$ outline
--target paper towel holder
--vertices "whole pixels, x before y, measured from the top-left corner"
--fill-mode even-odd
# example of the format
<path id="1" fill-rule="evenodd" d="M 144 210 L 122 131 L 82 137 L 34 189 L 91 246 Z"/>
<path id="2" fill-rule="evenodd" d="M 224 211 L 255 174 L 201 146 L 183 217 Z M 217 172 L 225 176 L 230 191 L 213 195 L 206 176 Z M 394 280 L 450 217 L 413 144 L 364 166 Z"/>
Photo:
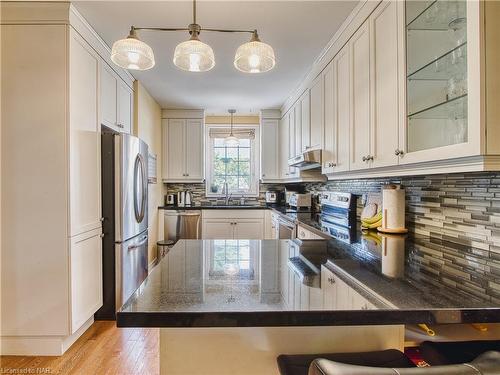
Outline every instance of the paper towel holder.
<path id="1" fill-rule="evenodd" d="M 382 187 L 383 193 L 383 200 L 382 204 L 383 208 L 382 213 L 382 225 L 376 229 L 381 233 L 399 234 L 404 234 L 408 232 L 408 230 L 405 226 L 405 191 L 403 186 L 399 184 L 387 184 Z M 393 225 L 388 225 L 389 222 Z M 394 223 L 398 223 L 395 226 Z"/>

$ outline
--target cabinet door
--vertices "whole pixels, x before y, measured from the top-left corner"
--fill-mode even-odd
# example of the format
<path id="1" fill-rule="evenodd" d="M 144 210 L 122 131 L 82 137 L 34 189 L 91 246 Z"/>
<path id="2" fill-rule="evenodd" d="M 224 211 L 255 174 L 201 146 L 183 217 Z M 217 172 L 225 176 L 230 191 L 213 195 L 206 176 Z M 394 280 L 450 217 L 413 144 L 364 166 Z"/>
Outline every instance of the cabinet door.
<path id="1" fill-rule="evenodd" d="M 308 90 L 300 97 L 301 117 L 301 152 L 303 152 L 309 148 L 310 148 L 310 95 Z"/>
<path id="2" fill-rule="evenodd" d="M 324 123 L 324 85 L 323 76 L 321 73 L 314 81 L 310 90 L 310 147 L 314 149 L 318 149 L 322 147 L 322 138 Z"/>
<path id="3" fill-rule="evenodd" d="M 105 62 L 100 62 L 100 101 L 101 123 L 106 126 L 116 131 L 120 131 L 118 126 L 117 109 L 117 80 L 115 74 Z"/>
<path id="4" fill-rule="evenodd" d="M 333 60 L 325 69 L 324 73 L 324 143 L 322 155 L 322 173 L 324 174 L 332 172 L 336 164 L 337 144 L 336 138 L 337 134 L 336 114 L 335 103 L 336 105 L 335 88 L 335 81 L 334 66 L 337 60 Z"/>
<path id="5" fill-rule="evenodd" d="M 371 152 L 373 158 L 372 167 L 379 167 L 397 165 L 399 157 L 396 153 L 399 141 L 399 104 L 398 89 L 399 84 L 398 77 L 398 25 L 397 2 L 386 1 L 379 5 L 370 18 L 370 32 L 372 40 L 371 48 L 372 74 L 372 102 L 373 118 L 371 133 L 372 137 Z"/>
<path id="6" fill-rule="evenodd" d="M 203 162 L 204 158 L 203 145 L 203 122 L 199 119 L 192 119 L 190 120 L 186 120 L 185 141 L 185 157 L 186 163 L 185 170 L 185 180 L 201 182 L 203 179 L 204 173 Z"/>
<path id="7" fill-rule="evenodd" d="M 336 56 L 334 60 L 335 75 L 335 108 L 337 139 L 336 146 L 337 150 L 336 157 L 337 155 L 336 165 L 333 170 L 337 172 L 349 171 L 350 151 L 351 105 L 350 73 L 351 69 L 349 47 L 345 46 Z"/>
<path id="8" fill-rule="evenodd" d="M 351 139 L 351 152 L 350 169 L 353 170 L 369 168 L 370 164 L 370 123 L 370 50 L 369 23 L 365 22 L 352 37 L 350 42 L 352 59 L 352 116 Z"/>
<path id="9" fill-rule="evenodd" d="M 102 247 L 101 230 L 99 229 L 71 238 L 70 244 L 70 269 L 71 291 L 71 332 L 73 333 L 81 327 L 102 305 Z"/>
<path id="10" fill-rule="evenodd" d="M 121 79 L 117 79 L 118 105 L 118 127 L 120 128 L 120 132 L 130 134 L 132 129 L 132 120 L 133 96 L 133 92 Z"/>
<path id="11" fill-rule="evenodd" d="M 295 131 L 295 139 L 294 143 L 295 151 L 295 155 L 300 155 L 302 152 L 302 122 L 301 107 L 301 103 L 297 102 L 294 106 Z"/>
<path id="12" fill-rule="evenodd" d="M 289 153 L 288 149 L 289 147 L 289 142 L 287 142 L 289 136 L 288 127 L 288 115 L 285 115 L 280 123 L 280 144 L 279 142 L 280 148 L 280 175 L 281 179 L 288 179 L 290 174 L 289 173 L 288 159 Z"/>
<path id="13" fill-rule="evenodd" d="M 263 182 L 279 179 L 279 166 L 278 139 L 279 124 L 278 120 L 263 120 L 261 125 L 261 177 Z"/>
<path id="14" fill-rule="evenodd" d="M 240 219 L 235 220 L 236 224 L 234 226 L 234 239 L 264 239 L 264 224 L 262 220 Z"/>
<path id="15" fill-rule="evenodd" d="M 235 220 L 225 219 L 203 219 L 202 237 L 205 239 L 233 239 L 234 237 L 233 231 L 234 225 Z"/>
<path id="16" fill-rule="evenodd" d="M 166 152 L 164 152 L 164 165 L 166 165 L 166 174 L 165 176 L 167 180 L 173 180 L 180 181 L 185 178 L 185 140 L 185 134 L 186 120 L 178 119 L 170 119 L 165 122 L 166 130 L 164 143 L 166 146 Z"/>
<path id="17" fill-rule="evenodd" d="M 100 151 L 100 127 L 98 121 L 98 110 L 97 106 L 98 90 L 98 70 L 99 62 L 98 58 L 89 45 L 80 37 L 75 32 L 71 32 L 70 49 L 70 114 L 70 148 L 69 152 L 70 164 L 70 236 L 72 236 L 101 227 L 101 174 Z"/>
<path id="18" fill-rule="evenodd" d="M 323 266 L 321 268 L 321 288 L 323 296 L 323 305 L 324 309 L 331 310 L 335 310 L 335 302 L 336 298 L 335 293 L 336 293 L 335 288 L 335 284 L 332 272 Z"/>
<path id="19" fill-rule="evenodd" d="M 296 131 L 295 124 L 296 126 L 295 108 L 291 108 L 288 114 L 288 158 L 292 158 L 297 156 L 296 151 Z M 289 177 L 293 178 L 297 176 L 299 170 L 295 167 L 289 167 Z"/>

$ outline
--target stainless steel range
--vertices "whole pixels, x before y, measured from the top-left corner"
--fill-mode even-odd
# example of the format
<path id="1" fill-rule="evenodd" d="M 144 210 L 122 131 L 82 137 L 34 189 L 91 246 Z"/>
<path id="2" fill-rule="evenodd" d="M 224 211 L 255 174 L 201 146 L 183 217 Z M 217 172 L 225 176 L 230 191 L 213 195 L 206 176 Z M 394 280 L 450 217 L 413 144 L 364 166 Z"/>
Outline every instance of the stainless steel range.
<path id="1" fill-rule="evenodd" d="M 321 223 L 322 231 L 335 238 L 343 241 L 349 243 L 353 242 L 355 238 L 356 228 L 356 196 L 350 193 L 334 192 L 325 192 L 320 195 L 322 210 L 320 219 Z"/>

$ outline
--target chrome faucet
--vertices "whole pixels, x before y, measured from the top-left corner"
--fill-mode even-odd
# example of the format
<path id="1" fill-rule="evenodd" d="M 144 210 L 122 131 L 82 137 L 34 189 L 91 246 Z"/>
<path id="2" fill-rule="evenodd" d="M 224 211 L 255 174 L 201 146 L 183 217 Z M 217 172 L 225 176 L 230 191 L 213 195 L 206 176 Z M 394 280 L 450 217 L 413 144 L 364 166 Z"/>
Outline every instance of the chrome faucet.
<path id="1" fill-rule="evenodd" d="M 228 184 L 226 181 L 224 184 L 225 200 L 225 205 L 228 205 L 231 197 L 231 194 L 229 192 Z"/>

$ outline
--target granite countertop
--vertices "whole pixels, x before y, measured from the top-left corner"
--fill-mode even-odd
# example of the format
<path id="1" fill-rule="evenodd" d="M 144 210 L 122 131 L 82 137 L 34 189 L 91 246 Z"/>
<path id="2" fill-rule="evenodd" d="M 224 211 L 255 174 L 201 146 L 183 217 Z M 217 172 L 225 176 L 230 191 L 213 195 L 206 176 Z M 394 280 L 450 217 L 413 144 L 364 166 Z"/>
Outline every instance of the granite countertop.
<path id="1" fill-rule="evenodd" d="M 121 327 L 199 327 L 356 325 L 380 324 L 500 322 L 500 294 L 495 286 L 500 284 L 500 262 L 482 257 L 481 252 L 476 249 L 424 237 L 401 237 L 359 232 L 350 243 L 334 240 L 293 241 L 287 240 L 180 240 L 152 271 L 141 287 L 117 313 L 117 324 Z M 330 274 L 338 278 L 334 288 L 330 283 Z"/>

